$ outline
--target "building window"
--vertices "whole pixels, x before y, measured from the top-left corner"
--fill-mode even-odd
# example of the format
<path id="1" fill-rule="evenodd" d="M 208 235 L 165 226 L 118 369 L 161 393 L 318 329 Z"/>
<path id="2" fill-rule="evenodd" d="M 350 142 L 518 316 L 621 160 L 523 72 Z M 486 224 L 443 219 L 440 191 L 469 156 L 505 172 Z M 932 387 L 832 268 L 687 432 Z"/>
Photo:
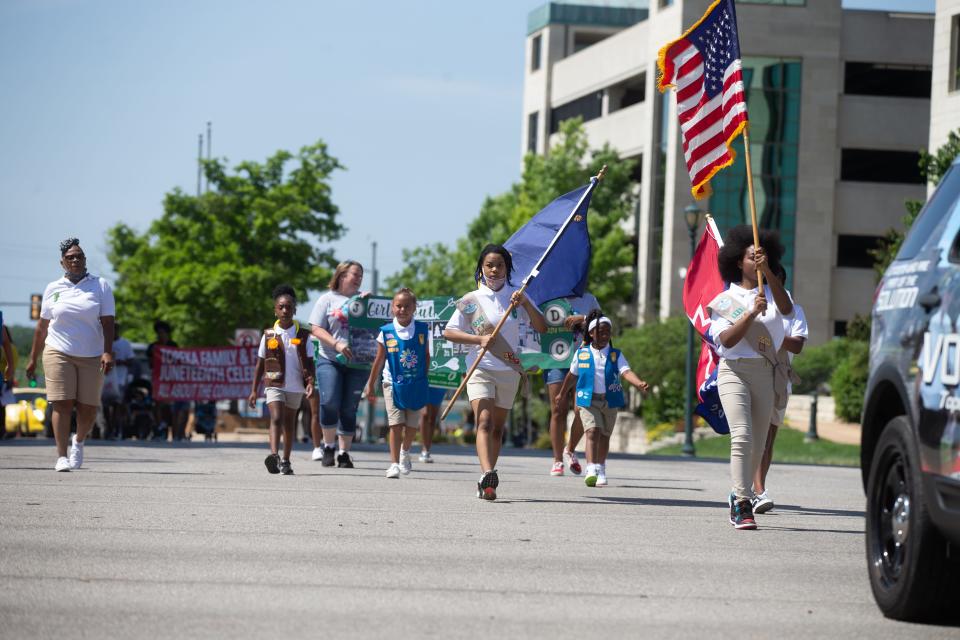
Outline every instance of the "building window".
<path id="1" fill-rule="evenodd" d="M 670 92 L 665 92 L 655 101 L 656 133 L 652 172 L 653 200 L 648 224 L 647 298 L 645 308 L 645 316 L 649 319 L 657 317 L 660 311 L 660 298 L 662 286 L 661 273 L 663 258 L 663 231 L 665 210 L 666 177 L 668 142 L 670 127 Z"/>
<path id="2" fill-rule="evenodd" d="M 876 259 L 870 252 L 878 248 L 881 237 L 877 236 L 857 235 L 846 235 L 840 234 L 838 238 L 837 247 L 837 267 L 872 269 L 875 263 Z"/>
<path id="3" fill-rule="evenodd" d="M 929 99 L 931 94 L 931 67 L 857 62 L 845 62 L 844 89 L 845 94 L 918 98 Z"/>
<path id="4" fill-rule="evenodd" d="M 884 183 L 925 184 L 925 180 L 920 172 L 919 165 L 920 157 L 919 152 L 866 149 L 841 149 L 841 180 Z"/>
<path id="5" fill-rule="evenodd" d="M 646 78 L 645 74 L 641 73 L 622 82 L 607 87 L 608 103 L 608 113 L 612 113 L 619 110 L 636 104 L 641 103 L 645 100 Z"/>
<path id="6" fill-rule="evenodd" d="M 665 8 L 673 5 L 674 4 L 674 0 L 659 0 L 659 8 Z"/>
<path id="7" fill-rule="evenodd" d="M 527 151 L 530 153 L 537 153 L 538 133 L 538 128 L 539 112 L 534 112 L 528 115 L 528 138 Z"/>
<path id="8" fill-rule="evenodd" d="M 843 337 L 847 335 L 847 328 L 848 322 L 843 320 L 834 321 L 834 326 L 833 337 Z"/>
<path id="9" fill-rule="evenodd" d="M 540 69 L 541 63 L 542 35 L 540 33 L 531 40 L 531 71 L 536 71 Z"/>
<path id="10" fill-rule="evenodd" d="M 613 33 L 607 32 L 586 31 L 576 30 L 573 36 L 573 53 L 576 53 L 593 45 L 609 37 Z"/>
<path id="11" fill-rule="evenodd" d="M 792 273 L 797 210 L 797 185 L 802 63 L 797 60 L 774 58 L 747 57 L 743 59 L 743 74 L 750 119 L 752 170 L 759 226 L 779 231 L 785 250 L 782 262 L 790 277 Z M 742 135 L 732 145 L 736 152 L 735 163 L 715 176 L 711 181 L 714 192 L 710 201 L 710 209 L 722 233 L 739 224 L 750 224 L 750 213 Z"/>
<path id="12" fill-rule="evenodd" d="M 569 118 L 581 117 L 584 123 L 602 116 L 602 105 L 603 91 L 596 91 L 561 105 L 551 110 L 550 119 L 550 134 L 559 132 L 560 123 Z"/>
<path id="13" fill-rule="evenodd" d="M 949 91 L 955 91 L 960 90 L 960 14 L 951 17 L 951 34 L 950 57 L 949 82 Z"/>

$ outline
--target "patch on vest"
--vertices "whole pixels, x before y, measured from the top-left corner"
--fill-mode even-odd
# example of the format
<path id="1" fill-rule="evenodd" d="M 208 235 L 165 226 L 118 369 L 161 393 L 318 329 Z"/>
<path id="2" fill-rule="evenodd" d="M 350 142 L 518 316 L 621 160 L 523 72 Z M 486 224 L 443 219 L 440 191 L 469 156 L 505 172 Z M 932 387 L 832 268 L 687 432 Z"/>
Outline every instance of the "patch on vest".
<path id="1" fill-rule="evenodd" d="M 722 297 L 716 301 L 715 308 L 719 311 L 725 311 L 731 307 L 732 301 L 729 297 Z"/>
<path id="2" fill-rule="evenodd" d="M 588 363 L 581 363 L 577 366 L 582 369 L 590 369 L 591 367 L 592 366 Z"/>
<path id="3" fill-rule="evenodd" d="M 463 314 L 474 314 L 477 310 L 477 304 L 470 302 L 472 303 L 467 303 L 464 307 L 462 311 Z"/>
<path id="4" fill-rule="evenodd" d="M 577 391 L 577 397 L 580 398 L 585 398 L 588 396 L 588 392 L 584 390 L 581 390 Z"/>
<path id="5" fill-rule="evenodd" d="M 581 352 L 578 357 L 581 360 L 590 360 L 591 356 L 588 352 Z"/>
<path id="6" fill-rule="evenodd" d="M 615 363 L 616 362 L 618 357 L 618 353 L 616 352 L 611 352 L 610 356 L 610 360 Z"/>
<path id="7" fill-rule="evenodd" d="M 400 364 L 405 368 L 410 369 L 416 367 L 418 363 L 418 360 L 416 352 L 410 349 L 406 349 L 400 354 L 399 358 Z"/>
<path id="8" fill-rule="evenodd" d="M 398 342 L 395 338 L 390 338 L 386 341 L 386 345 L 388 348 L 392 347 L 396 347 L 398 346 Z"/>

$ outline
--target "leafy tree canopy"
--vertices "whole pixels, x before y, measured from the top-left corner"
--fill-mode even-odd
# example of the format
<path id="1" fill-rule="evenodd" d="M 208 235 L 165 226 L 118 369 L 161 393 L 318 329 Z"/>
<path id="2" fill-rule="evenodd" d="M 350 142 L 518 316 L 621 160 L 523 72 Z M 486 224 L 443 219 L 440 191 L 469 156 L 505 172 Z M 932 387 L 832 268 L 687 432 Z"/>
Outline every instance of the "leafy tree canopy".
<path id="1" fill-rule="evenodd" d="M 108 256 L 118 277 L 115 287 L 119 320 L 128 339 L 152 341 L 154 320 L 162 318 L 174 326 L 174 338 L 182 345 L 227 345 L 236 328 L 265 326 L 273 319 L 271 291 L 279 283 L 291 284 L 305 301 L 308 288 L 315 289 L 328 278 L 335 259 L 323 243 L 339 238 L 345 230 L 338 220 L 339 210 L 331 200 L 330 175 L 343 167 L 320 140 L 294 154 L 281 149 L 263 163 L 244 161 L 230 173 L 220 160 L 205 161 L 204 170 L 211 190 L 198 197 L 175 189 L 164 197 L 164 213 L 142 234 L 121 222 L 108 231 Z"/>

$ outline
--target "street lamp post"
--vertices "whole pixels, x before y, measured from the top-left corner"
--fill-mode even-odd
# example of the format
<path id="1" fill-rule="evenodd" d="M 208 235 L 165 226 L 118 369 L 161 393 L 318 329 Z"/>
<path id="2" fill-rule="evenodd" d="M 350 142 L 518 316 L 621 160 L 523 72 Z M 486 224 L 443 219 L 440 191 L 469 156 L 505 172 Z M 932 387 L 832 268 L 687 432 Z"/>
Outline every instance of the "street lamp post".
<path id="1" fill-rule="evenodd" d="M 693 440 L 693 385 L 694 381 L 693 366 L 694 344 L 694 331 L 693 324 L 689 322 L 688 327 L 686 361 L 685 415 L 685 436 L 682 448 L 682 454 L 686 456 L 695 456 L 695 448 Z M 684 208 L 685 220 L 688 228 L 690 243 L 690 255 L 692 260 L 696 247 L 696 233 L 698 228 L 701 211 L 695 205 L 691 204 Z"/>

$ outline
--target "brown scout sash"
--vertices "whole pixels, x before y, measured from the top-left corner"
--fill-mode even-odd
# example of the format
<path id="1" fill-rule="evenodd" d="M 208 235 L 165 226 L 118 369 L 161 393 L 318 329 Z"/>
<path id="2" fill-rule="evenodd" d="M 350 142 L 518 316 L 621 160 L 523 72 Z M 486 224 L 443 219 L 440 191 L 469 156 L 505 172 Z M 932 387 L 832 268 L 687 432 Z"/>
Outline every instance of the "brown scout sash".
<path id="1" fill-rule="evenodd" d="M 282 333 L 272 327 L 264 330 L 265 346 L 264 369 L 263 383 L 265 387 L 274 388 L 283 388 L 285 381 L 286 365 L 285 346 L 283 342 Z M 297 351 L 301 366 L 305 387 L 310 377 L 307 365 L 306 346 L 310 333 L 305 329 L 299 328 L 296 337 L 301 341 L 297 345 Z M 276 347 L 271 347 L 271 340 L 275 340 Z"/>
<path id="2" fill-rule="evenodd" d="M 782 347 L 775 353 L 773 349 L 773 341 L 766 327 L 761 322 L 752 322 L 744 337 L 750 347 L 770 362 L 774 369 L 775 408 L 782 411 L 786 406 L 788 397 L 787 388 L 788 382 L 798 383 L 800 379 L 792 368 L 786 349 Z M 724 291 L 716 296 L 707 307 L 708 311 L 714 311 L 723 318 L 734 323 L 741 319 L 747 312 L 747 307 L 738 297 L 728 291 Z"/>

